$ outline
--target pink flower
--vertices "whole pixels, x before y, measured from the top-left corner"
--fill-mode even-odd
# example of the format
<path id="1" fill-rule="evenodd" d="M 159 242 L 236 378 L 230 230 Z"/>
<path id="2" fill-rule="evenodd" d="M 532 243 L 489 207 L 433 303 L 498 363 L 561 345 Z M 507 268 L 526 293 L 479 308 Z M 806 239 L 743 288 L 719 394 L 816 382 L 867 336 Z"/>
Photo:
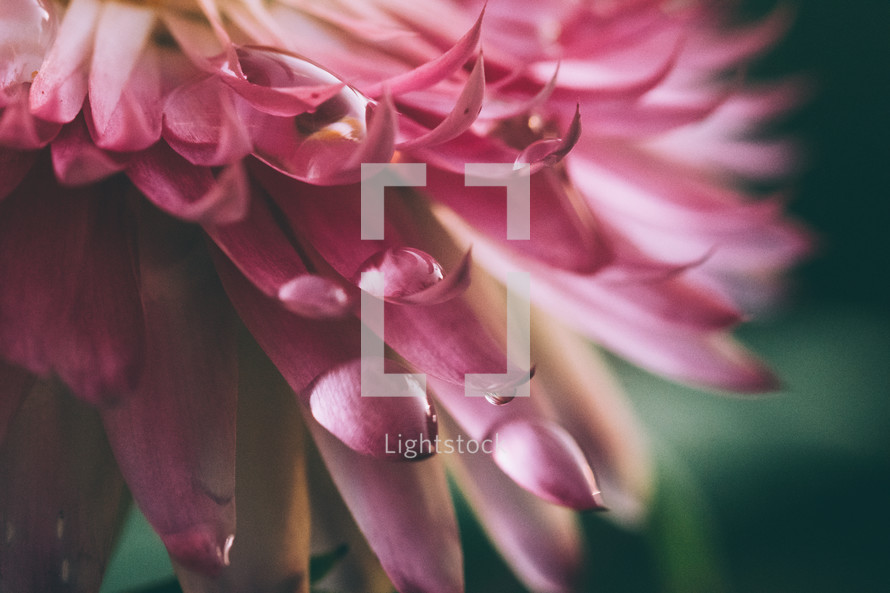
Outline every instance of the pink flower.
<path id="1" fill-rule="evenodd" d="M 790 143 L 756 135 L 762 124 L 796 104 L 797 86 L 745 84 L 743 69 L 780 36 L 788 17 L 782 10 L 757 25 L 728 29 L 710 4 L 641 0 L 602 3 L 474 1 L 316 3 L 308 0 L 69 0 L 5 0 L 0 8 L 0 441 L 0 589 L 14 591 L 95 590 L 100 580 L 129 491 L 170 552 L 186 590 L 307 591 L 309 518 L 305 449 L 316 447 L 340 495 L 329 489 L 311 460 L 315 529 L 329 546 L 350 540 L 356 591 L 387 587 L 379 569 L 363 562 L 357 526 L 397 590 L 451 593 L 463 588 L 460 544 L 445 477 L 446 464 L 467 492 L 490 536 L 532 590 L 569 591 L 583 560 L 581 537 L 572 510 L 608 507 L 627 520 L 643 514 L 652 483 L 645 441 L 605 366 L 576 333 L 666 377 L 720 390 L 751 392 L 775 388 L 773 376 L 729 336 L 733 327 L 774 293 L 781 273 L 808 249 L 803 232 L 782 218 L 780 198 L 755 199 L 738 189 L 744 181 L 779 181 L 795 164 Z M 409 381 L 410 397 L 361 397 L 361 294 L 385 300 L 385 328 L 363 319 L 391 348 L 389 369 L 426 373 L 430 395 Z M 384 239 L 362 240 L 362 164 L 426 164 L 425 185 L 387 194 Z M 527 165 L 530 176 L 530 238 L 507 239 L 508 206 L 500 187 L 465 184 L 467 162 Z M 503 282 L 518 270 L 530 274 L 532 370 L 506 360 Z M 465 397 L 465 373 L 504 373 L 504 384 L 479 387 L 486 397 Z M 432 457 L 406 438 L 468 447 Z M 510 399 L 532 372 L 531 397 Z M 469 450 L 470 443 L 499 445 L 490 453 Z"/>

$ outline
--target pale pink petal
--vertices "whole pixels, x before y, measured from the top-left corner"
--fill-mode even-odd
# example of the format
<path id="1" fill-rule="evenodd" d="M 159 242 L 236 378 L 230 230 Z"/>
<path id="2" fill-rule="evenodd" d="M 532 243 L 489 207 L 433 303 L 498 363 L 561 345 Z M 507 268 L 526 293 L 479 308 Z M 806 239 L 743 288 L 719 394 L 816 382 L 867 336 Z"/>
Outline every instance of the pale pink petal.
<path id="1" fill-rule="evenodd" d="M 65 123 L 74 119 L 80 110 L 88 89 L 88 63 L 93 45 L 93 38 L 103 5 L 99 0 L 72 0 L 67 9 L 56 39 L 35 78 L 30 90 L 30 108 L 34 115 L 53 122 Z"/>
<path id="2" fill-rule="evenodd" d="M 108 136 L 115 139 L 121 133 L 115 128 L 125 122 L 114 122 L 115 116 L 122 107 L 130 117 L 141 115 L 129 110 L 124 97 L 125 91 L 130 84 L 150 86 L 157 83 L 150 80 L 142 81 L 143 73 L 138 65 L 155 23 L 155 11 L 150 8 L 127 3 L 110 2 L 102 4 L 102 12 L 99 18 L 90 66 L 89 87 L 89 104 L 98 144 L 104 146 L 103 140 Z"/>
<path id="3" fill-rule="evenodd" d="M 179 87 L 169 95 L 164 106 L 163 123 L 163 135 L 168 144 L 181 155 L 196 165 L 213 166 L 229 164 L 249 154 L 252 144 L 244 122 L 239 115 L 234 91 L 214 77 L 209 77 L 202 80 Z"/>
<path id="4" fill-rule="evenodd" d="M 227 564 L 235 527 L 235 422 L 238 379 L 234 319 L 195 229 L 185 229 L 145 208 L 140 220 L 140 275 L 146 322 L 146 367 L 136 392 L 118 406 L 103 409 L 103 421 L 117 459 L 137 503 L 163 541 L 172 557 L 189 568 L 215 575 Z"/>
<path id="5" fill-rule="evenodd" d="M 332 437 L 316 423 L 309 419 L 309 426 L 327 467 L 357 522 L 397 590 L 421 593 L 459 593 L 464 590 L 461 546 L 444 471 L 438 459 L 433 458 L 417 463 L 396 463 L 364 457 L 346 447 Z"/>
<path id="6" fill-rule="evenodd" d="M 0 113 L 0 146 L 8 148 L 29 151 L 43 147 L 53 139 L 60 130 L 61 125 L 43 120 L 33 115 L 30 111 L 28 105 L 28 96 L 26 92 L 26 87 L 18 87 Z"/>
<path id="7" fill-rule="evenodd" d="M 127 494 L 95 410 L 77 401 L 57 382 L 41 383 L 34 387 L 11 423 L 7 437 L 0 449 L 0 525 L 4 525 L 4 537 L 0 538 L 0 590 L 24 593 L 43 593 L 49 591 L 97 591 L 126 510 Z"/>

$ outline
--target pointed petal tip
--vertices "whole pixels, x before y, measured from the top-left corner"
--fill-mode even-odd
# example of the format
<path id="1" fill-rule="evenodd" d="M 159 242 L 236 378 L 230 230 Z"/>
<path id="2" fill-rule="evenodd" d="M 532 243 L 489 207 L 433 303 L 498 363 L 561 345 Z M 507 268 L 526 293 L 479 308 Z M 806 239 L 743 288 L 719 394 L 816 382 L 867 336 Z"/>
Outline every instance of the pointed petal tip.
<path id="1" fill-rule="evenodd" d="M 493 458 L 500 468 L 519 485 L 536 495 L 550 502 L 578 510 L 605 509 L 604 502 L 591 468 L 578 444 L 564 429 L 552 422 L 531 422 L 524 420 L 509 421 L 498 426 L 491 432 L 497 443 Z"/>
<path id="2" fill-rule="evenodd" d="M 224 568 L 230 564 L 230 552 L 234 542 L 235 534 L 229 534 L 219 538 L 209 526 L 195 526 L 186 530 L 170 534 L 162 534 L 161 538 L 171 557 L 183 566 L 211 577 L 217 576 Z"/>

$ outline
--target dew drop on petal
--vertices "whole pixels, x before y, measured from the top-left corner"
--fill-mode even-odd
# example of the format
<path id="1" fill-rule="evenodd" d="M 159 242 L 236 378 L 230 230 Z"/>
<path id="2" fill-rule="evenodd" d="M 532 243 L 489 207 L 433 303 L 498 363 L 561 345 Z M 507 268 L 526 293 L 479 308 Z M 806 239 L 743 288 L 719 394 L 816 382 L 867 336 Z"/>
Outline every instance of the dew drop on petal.
<path id="1" fill-rule="evenodd" d="M 46 53 L 55 37 L 58 25 L 58 18 L 53 3 L 47 0 L 1 0 L 0 5 L 0 94 L 10 86 L 31 81 L 42 65 Z"/>
<path id="2" fill-rule="evenodd" d="M 514 388 L 501 391 L 502 392 L 485 392 L 484 395 L 485 399 L 490 403 L 497 406 L 501 406 L 509 403 L 515 399 L 516 388 Z"/>
<path id="3" fill-rule="evenodd" d="M 403 247 L 386 249 L 372 256 L 361 265 L 355 279 L 356 284 L 363 290 L 379 298 L 396 298 L 409 296 L 420 292 L 436 284 L 444 279 L 444 272 L 442 267 L 432 256 L 418 249 Z"/>
<path id="4" fill-rule="evenodd" d="M 343 287 L 333 280 L 323 277 L 309 274 L 305 274 L 294 278 L 280 287 L 278 297 L 287 309 L 298 314 L 313 318 L 339 317 L 348 312 L 350 305 L 350 299 Z"/>

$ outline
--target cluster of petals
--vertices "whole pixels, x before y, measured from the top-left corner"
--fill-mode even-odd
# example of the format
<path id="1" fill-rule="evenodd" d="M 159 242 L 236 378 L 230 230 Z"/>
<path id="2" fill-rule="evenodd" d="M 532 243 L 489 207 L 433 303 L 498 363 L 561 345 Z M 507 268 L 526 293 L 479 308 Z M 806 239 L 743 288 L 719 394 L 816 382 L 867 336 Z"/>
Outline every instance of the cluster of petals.
<path id="1" fill-rule="evenodd" d="M 571 591 L 585 555 L 574 510 L 609 507 L 619 519 L 639 517 L 652 485 L 645 443 L 616 385 L 586 339 L 667 378 L 722 391 L 759 392 L 776 388 L 770 372 L 731 338 L 732 328 L 775 296 L 782 272 L 808 250 L 804 232 L 782 217 L 782 196 L 751 198 L 739 186 L 781 180 L 795 165 L 796 147 L 758 132 L 798 102 L 798 84 L 748 84 L 743 70 L 782 35 L 790 15 L 780 9 L 756 24 L 728 27 L 711 3 L 631 0 L 620 2 L 435 0 L 430 2 L 273 0 L 2 0 L 0 21 L 0 591 L 96 591 L 129 493 L 161 538 L 187 591 L 308 591 L 309 507 L 318 524 L 315 547 L 353 542 L 345 578 L 356 590 L 449 593 L 463 590 L 461 547 L 445 471 L 455 477 L 506 560 L 533 591 Z M 363 163 L 424 163 L 425 186 L 386 193 L 384 239 L 362 240 L 361 188 Z M 507 163 L 530 175 L 530 238 L 508 240 L 504 188 L 465 186 L 467 163 Z M 429 393 L 410 383 L 413 397 L 361 397 L 362 320 L 387 341 L 389 369 L 425 373 Z M 518 269 L 530 274 L 532 370 L 507 360 L 502 285 Z M 499 443 L 494 454 L 440 455 L 405 464 L 394 438 L 436 435 Z M 467 398 L 463 380 L 468 373 L 501 373 L 507 380 Z M 360 318 L 363 293 L 383 301 L 384 327 Z M 532 376 L 529 397 L 511 399 L 511 390 Z"/>

